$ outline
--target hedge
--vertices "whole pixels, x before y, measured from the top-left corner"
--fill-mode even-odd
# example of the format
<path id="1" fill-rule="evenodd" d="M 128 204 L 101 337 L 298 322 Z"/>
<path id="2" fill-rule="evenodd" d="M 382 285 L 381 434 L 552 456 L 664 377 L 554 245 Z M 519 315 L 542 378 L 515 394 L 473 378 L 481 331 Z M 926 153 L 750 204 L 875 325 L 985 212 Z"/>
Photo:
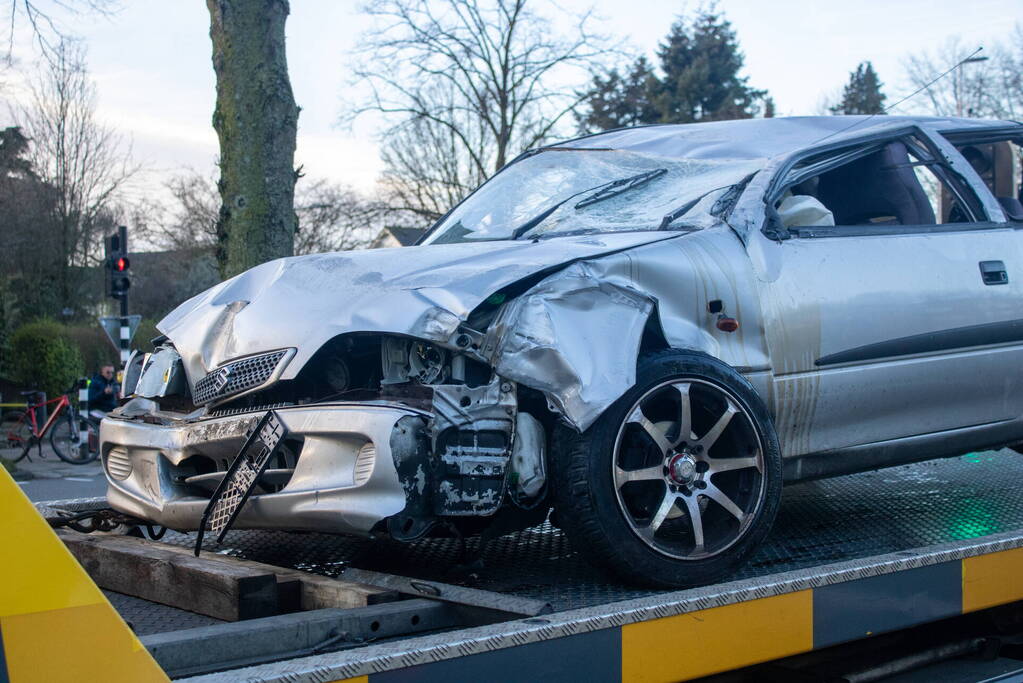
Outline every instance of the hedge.
<path id="1" fill-rule="evenodd" d="M 11 334 L 9 345 L 10 357 L 8 366 L 13 380 L 26 386 L 45 391 L 49 397 L 54 397 L 68 390 L 85 370 L 81 354 L 63 326 L 53 320 L 40 320 L 20 326 Z"/>

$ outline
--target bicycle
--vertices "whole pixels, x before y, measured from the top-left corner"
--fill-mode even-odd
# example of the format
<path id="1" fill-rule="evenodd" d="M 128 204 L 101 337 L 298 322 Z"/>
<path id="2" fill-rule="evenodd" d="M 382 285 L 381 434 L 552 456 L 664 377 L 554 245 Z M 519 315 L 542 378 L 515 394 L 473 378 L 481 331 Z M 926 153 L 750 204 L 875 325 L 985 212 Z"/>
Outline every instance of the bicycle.
<path id="1" fill-rule="evenodd" d="M 78 423 L 78 412 L 66 393 L 56 398 L 40 402 L 33 402 L 39 391 L 20 392 L 26 399 L 27 405 L 23 412 L 6 413 L 3 417 L 0 438 L 5 439 L 8 447 L 22 449 L 13 462 L 28 458 L 31 448 L 36 445 L 38 457 L 43 458 L 42 443 L 48 432 L 51 446 L 60 459 L 71 464 L 86 464 L 95 460 L 98 455 L 98 435 L 95 427 L 90 420 L 86 419 L 88 442 L 83 448 Z M 45 424 L 40 427 L 37 415 L 42 408 L 54 405 Z"/>

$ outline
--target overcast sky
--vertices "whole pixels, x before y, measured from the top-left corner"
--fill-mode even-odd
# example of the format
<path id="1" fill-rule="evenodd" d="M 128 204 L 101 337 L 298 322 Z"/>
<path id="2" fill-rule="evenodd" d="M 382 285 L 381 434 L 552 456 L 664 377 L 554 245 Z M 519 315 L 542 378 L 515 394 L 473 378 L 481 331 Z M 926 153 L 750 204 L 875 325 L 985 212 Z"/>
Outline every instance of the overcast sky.
<path id="1" fill-rule="evenodd" d="M 766 88 L 775 99 L 778 115 L 816 113 L 823 95 L 836 92 L 859 61 L 872 59 L 891 102 L 909 90 L 902 76 L 902 61 L 909 55 L 936 49 L 950 36 L 959 36 L 965 45 L 982 45 L 1006 38 L 1016 21 L 1023 20 L 1023 2 L 1016 0 L 863 0 L 842 2 L 723 0 L 718 5 L 732 22 L 746 59 L 746 72 L 753 87 Z M 217 154 L 216 138 L 210 123 L 215 94 L 208 33 L 208 14 L 203 0 L 122 0 L 122 9 L 110 17 L 77 17 L 65 23 L 88 44 L 90 70 L 98 85 L 100 117 L 132 137 L 135 156 L 151 170 L 147 182 L 153 187 L 168 175 L 188 168 L 210 173 Z M 348 54 L 367 24 L 355 0 L 292 0 L 287 36 L 289 66 L 296 100 L 301 107 L 297 160 L 311 177 L 324 177 L 364 188 L 371 188 L 380 166 L 373 135 L 375 122 L 366 120 L 350 132 L 335 125 L 346 94 Z M 569 9 L 595 5 L 606 33 L 625 38 L 635 50 L 651 56 L 685 3 L 674 0 L 562 0 L 561 5 Z M 17 95 L 19 75 L 10 71 L 0 74 L 0 97 Z M 20 43 L 15 52 L 22 73 L 31 67 L 31 47 Z M 7 125 L 5 109 L 0 109 L 0 124 Z"/>

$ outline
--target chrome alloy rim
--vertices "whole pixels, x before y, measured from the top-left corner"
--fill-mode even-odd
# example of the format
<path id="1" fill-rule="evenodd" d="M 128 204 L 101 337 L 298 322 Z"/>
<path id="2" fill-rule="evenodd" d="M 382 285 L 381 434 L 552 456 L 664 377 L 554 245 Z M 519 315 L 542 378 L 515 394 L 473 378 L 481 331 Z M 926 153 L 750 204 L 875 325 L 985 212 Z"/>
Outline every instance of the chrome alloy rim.
<path id="1" fill-rule="evenodd" d="M 612 475 L 619 507 L 633 532 L 647 545 L 663 555 L 682 560 L 706 559 L 727 550 L 747 532 L 762 506 L 766 489 L 762 443 L 757 429 L 744 404 L 724 388 L 700 379 L 677 379 L 664 382 L 647 391 L 631 408 L 620 428 L 615 442 Z"/>

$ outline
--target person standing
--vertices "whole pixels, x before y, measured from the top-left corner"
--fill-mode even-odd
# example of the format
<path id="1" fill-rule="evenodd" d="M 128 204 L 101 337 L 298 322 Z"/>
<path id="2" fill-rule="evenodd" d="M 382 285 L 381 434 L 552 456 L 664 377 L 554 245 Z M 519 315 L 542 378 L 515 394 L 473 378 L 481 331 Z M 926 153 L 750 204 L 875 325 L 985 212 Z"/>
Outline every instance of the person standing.
<path id="1" fill-rule="evenodd" d="M 89 402 L 90 414 L 100 413 L 104 414 L 117 407 L 117 400 L 120 387 L 116 381 L 113 365 L 102 365 L 99 371 L 91 380 L 89 387 Z"/>

